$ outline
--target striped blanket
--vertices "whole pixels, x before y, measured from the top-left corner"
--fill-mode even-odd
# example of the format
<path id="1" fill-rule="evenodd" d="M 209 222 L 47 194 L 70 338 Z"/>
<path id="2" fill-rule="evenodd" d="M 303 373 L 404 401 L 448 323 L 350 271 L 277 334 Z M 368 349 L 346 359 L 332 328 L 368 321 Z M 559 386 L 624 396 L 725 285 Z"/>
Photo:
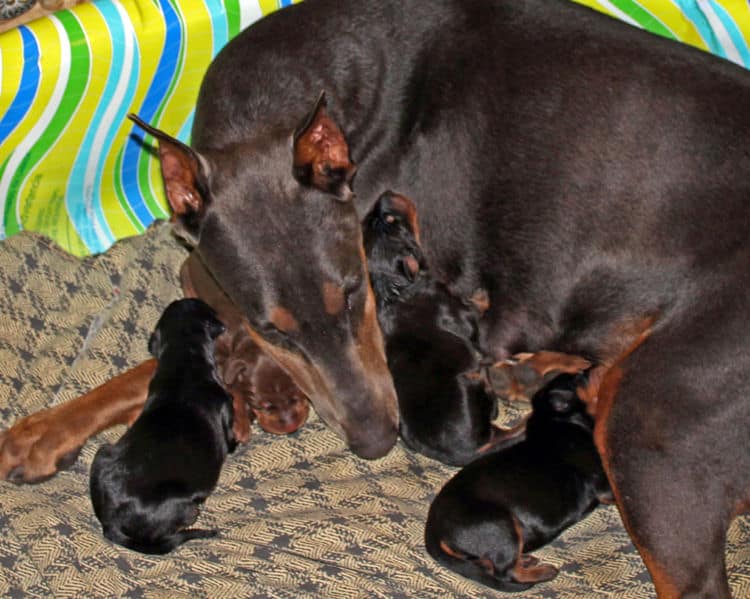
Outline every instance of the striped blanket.
<path id="1" fill-rule="evenodd" d="M 167 210 L 157 161 L 138 141 L 141 135 L 125 117 L 128 112 L 137 112 L 143 119 L 187 142 L 200 81 L 212 57 L 239 31 L 263 15 L 287 5 L 292 0 L 96 0 L 43 18 L 0 35 L 0 240 L 24 229 L 43 233 L 77 256 L 104 251 L 116 240 L 143 232 L 153 220 L 167 217 Z M 745 0 L 577 0 L 625 22 L 692 45 L 750 67 L 750 4 Z"/>

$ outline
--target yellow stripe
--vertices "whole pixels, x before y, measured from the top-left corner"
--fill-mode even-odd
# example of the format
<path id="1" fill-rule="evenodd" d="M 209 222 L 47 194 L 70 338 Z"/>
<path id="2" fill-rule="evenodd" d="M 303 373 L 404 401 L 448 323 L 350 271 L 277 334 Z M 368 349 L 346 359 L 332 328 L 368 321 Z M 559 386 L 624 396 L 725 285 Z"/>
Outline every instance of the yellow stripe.
<path id="1" fill-rule="evenodd" d="M 616 15 L 603 5 L 595 0 L 574 0 L 578 3 L 587 6 L 596 10 L 612 17 L 616 18 Z"/>
<path id="2" fill-rule="evenodd" d="M 750 46 L 750 3 L 746 0 L 722 0 L 720 3 L 730 16 L 740 31 L 745 42 Z"/>
<path id="3" fill-rule="evenodd" d="M 704 50 L 708 50 L 708 48 L 694 25 L 680 10 L 676 3 L 663 1 L 645 0 L 640 0 L 639 3 L 642 7 L 659 19 L 666 27 L 672 31 L 679 40 L 688 44 L 695 46 Z"/>
<path id="4" fill-rule="evenodd" d="M 25 117 L 8 138 L 0 146 L 0 164 L 7 158 L 15 147 L 25 138 L 44 112 L 52 96 L 57 79 L 60 74 L 60 40 L 55 28 L 48 19 L 38 19 L 26 25 L 36 37 L 38 41 L 43 62 L 40 66 L 41 72 L 38 92 Z M 5 60 L 3 67 L 7 63 L 23 62 Z M 3 34 L 3 38 L 8 37 L 7 34 Z M 5 80 L 5 75 L 3 75 L 3 83 Z"/>
<path id="5" fill-rule="evenodd" d="M 262 13 L 266 15 L 278 9 L 278 4 L 277 0 L 258 0 Z"/>

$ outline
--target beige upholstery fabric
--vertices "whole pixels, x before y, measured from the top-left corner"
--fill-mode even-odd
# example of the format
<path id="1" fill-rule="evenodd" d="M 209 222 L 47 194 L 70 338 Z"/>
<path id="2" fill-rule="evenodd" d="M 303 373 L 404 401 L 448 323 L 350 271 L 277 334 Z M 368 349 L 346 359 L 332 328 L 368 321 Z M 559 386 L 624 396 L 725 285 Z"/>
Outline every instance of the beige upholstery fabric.
<path id="1" fill-rule="evenodd" d="M 226 463 L 218 488 L 206 504 L 197 525 L 219 528 L 219 538 L 188 543 L 166 557 L 149 557 L 115 546 L 103 539 L 88 496 L 88 469 L 97 446 L 120 436 L 122 428 L 106 432 L 86 445 L 73 468 L 40 485 L 19 487 L 0 481 L 0 597 L 102 597 L 353 598 L 357 597 L 420 598 L 502 597 L 437 567 L 422 547 L 423 526 L 430 500 L 454 470 L 406 451 L 400 445 L 385 458 L 371 462 L 357 459 L 313 416 L 303 431 L 288 437 L 274 437 L 255 428 L 250 444 L 239 449 Z M 0 426 L 9 426 L 16 418 L 77 396 L 147 357 L 146 341 L 164 305 L 181 295 L 176 276 L 185 252 L 171 236 L 166 224 L 158 224 L 142 236 L 121 242 L 105 254 L 81 261 L 67 255 L 43 238 L 24 233 L 0 243 Z M 561 568 L 558 578 L 515 597 L 541 598 L 654 597 L 648 575 L 623 529 L 615 507 L 601 508 L 537 555 Z M 727 558 L 736 597 L 750 597 L 750 520 L 743 518 L 731 527 Z M 502 414 L 508 423 L 520 415 L 517 407 Z"/>

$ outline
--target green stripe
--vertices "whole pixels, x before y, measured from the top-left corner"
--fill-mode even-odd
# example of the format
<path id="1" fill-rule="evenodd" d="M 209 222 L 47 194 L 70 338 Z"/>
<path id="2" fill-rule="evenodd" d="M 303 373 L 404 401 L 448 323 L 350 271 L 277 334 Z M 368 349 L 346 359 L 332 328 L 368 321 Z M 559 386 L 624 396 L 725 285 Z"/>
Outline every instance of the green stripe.
<path id="1" fill-rule="evenodd" d="M 667 38 L 675 40 L 678 38 L 659 20 L 636 2 L 632 0 L 611 0 L 613 4 L 633 19 L 640 25 L 647 30 Z"/>
<path id="2" fill-rule="evenodd" d="M 11 235 L 8 232 L 7 227 L 11 222 L 12 217 L 14 220 L 15 210 L 11 211 L 11 207 L 12 203 L 6 200 L 4 208 L 3 223 L 6 226 L 5 233 L 6 236 Z M 10 158 L 10 154 L 0 167 L 0 179 L 1 181 L 8 164 Z M 8 200 L 10 200 L 10 196 L 8 196 Z"/>
<path id="3" fill-rule="evenodd" d="M 55 17 L 59 19 L 67 35 L 71 49 L 70 74 L 61 101 L 50 123 L 37 141 L 32 147 L 14 174 L 9 187 L 8 200 L 6 207 L 6 234 L 9 236 L 21 230 L 21 226 L 16 217 L 16 207 L 21 186 L 27 175 L 52 146 L 56 143 L 77 109 L 81 98 L 87 88 L 90 68 L 90 55 L 86 36 L 81 26 L 68 10 L 56 12 Z"/>
<path id="4" fill-rule="evenodd" d="M 227 15 L 228 31 L 228 38 L 230 40 L 238 34 L 240 30 L 240 22 L 241 12 L 239 0 L 224 0 L 226 15 Z M 219 51 L 216 48 L 214 52 Z"/>
<path id="5" fill-rule="evenodd" d="M 114 167 L 114 187 L 117 200 L 120 206 L 133 227 L 138 233 L 142 233 L 145 229 L 140 223 L 128 201 L 120 182 L 120 175 L 122 172 L 122 160 L 125 147 L 122 145 L 117 155 Z"/>

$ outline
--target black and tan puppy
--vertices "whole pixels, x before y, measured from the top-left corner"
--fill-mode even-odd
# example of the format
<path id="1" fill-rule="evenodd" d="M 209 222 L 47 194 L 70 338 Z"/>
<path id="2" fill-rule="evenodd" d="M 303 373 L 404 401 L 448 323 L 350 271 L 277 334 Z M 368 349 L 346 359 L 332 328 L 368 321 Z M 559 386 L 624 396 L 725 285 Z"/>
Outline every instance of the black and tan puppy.
<path id="1" fill-rule="evenodd" d="M 161 317 L 149 342 L 149 350 L 158 360 L 158 366 L 149 386 L 148 398 L 140 416 L 116 444 L 103 446 L 95 456 L 92 466 L 90 487 L 93 506 L 107 539 L 134 550 L 151 554 L 165 554 L 187 540 L 214 536 L 217 531 L 188 528 L 197 520 L 200 506 L 216 485 L 224 459 L 234 448 L 232 399 L 217 379 L 214 361 L 214 340 L 225 328 L 208 304 L 196 299 L 183 299 L 170 304 Z"/>
<path id="2" fill-rule="evenodd" d="M 481 457 L 464 468 L 445 485 L 431 505 L 425 529 L 425 539 L 427 552 L 442 565 L 468 578 L 502 591 L 519 591 L 557 576 L 557 568 L 540 562 L 528 553 L 550 542 L 565 529 L 580 520 L 600 503 L 612 501 L 610 489 L 593 440 L 594 421 L 578 394 L 588 384 L 588 374 L 561 374 L 532 397 L 532 413 L 527 423 L 525 440 L 502 450 Z"/>
<path id="3" fill-rule="evenodd" d="M 369 272 L 377 303 L 378 319 L 385 338 L 387 359 L 397 392 L 400 417 L 400 435 L 409 447 L 427 456 L 451 465 L 463 465 L 477 457 L 479 451 L 502 439 L 506 433 L 490 424 L 497 414 L 497 400 L 488 392 L 481 373 L 480 354 L 476 346 L 478 309 L 451 293 L 449 289 L 431 276 L 419 245 L 419 231 L 414 203 L 403 196 L 386 191 L 363 221 L 363 234 Z"/>

